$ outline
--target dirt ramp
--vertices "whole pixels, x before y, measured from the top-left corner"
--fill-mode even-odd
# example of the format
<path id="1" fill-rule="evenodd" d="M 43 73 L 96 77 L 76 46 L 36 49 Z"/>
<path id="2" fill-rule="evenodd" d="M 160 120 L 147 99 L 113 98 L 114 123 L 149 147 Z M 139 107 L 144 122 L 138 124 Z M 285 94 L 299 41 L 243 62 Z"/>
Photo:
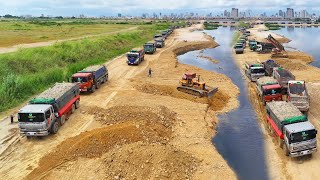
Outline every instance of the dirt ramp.
<path id="1" fill-rule="evenodd" d="M 217 90 L 219 91 L 216 93 L 210 98 L 208 100 L 209 105 L 211 110 L 218 111 L 220 111 L 224 109 L 227 105 L 231 97 L 227 94 L 225 92 Z"/>
<path id="2" fill-rule="evenodd" d="M 131 145 L 124 147 L 117 151 L 111 152 L 112 155 L 107 157 L 104 161 L 106 178 L 109 179 L 114 179 L 115 177 L 121 179 L 192 179 L 192 174 L 197 170 L 198 160 L 193 157 L 189 154 L 175 148 L 169 145 L 164 146 L 157 144 L 147 145 L 136 143 Z"/>

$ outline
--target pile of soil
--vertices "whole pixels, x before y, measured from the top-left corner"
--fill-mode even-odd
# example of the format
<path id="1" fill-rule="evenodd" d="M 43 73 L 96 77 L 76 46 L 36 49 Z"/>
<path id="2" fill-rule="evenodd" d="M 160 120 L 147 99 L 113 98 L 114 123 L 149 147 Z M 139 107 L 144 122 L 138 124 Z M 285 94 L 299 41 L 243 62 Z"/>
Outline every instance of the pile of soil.
<path id="1" fill-rule="evenodd" d="M 192 179 L 192 174 L 197 170 L 197 166 L 199 161 L 189 154 L 177 149 L 172 146 L 168 145 L 165 146 L 157 144 L 148 145 L 139 143 L 128 145 L 116 151 L 110 151 L 111 156 L 108 156 L 104 161 L 106 178 L 109 179 Z"/>

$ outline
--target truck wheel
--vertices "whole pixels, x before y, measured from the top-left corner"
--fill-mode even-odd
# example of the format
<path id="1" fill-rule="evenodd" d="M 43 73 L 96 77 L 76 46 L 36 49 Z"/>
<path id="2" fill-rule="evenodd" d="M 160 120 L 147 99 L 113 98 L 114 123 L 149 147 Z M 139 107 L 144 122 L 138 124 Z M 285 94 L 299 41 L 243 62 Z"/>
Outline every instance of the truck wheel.
<path id="1" fill-rule="evenodd" d="M 283 148 L 284 144 L 284 142 L 279 136 L 278 139 L 278 143 L 280 144 L 278 144 L 280 148 Z"/>
<path id="2" fill-rule="evenodd" d="M 284 143 L 283 146 L 284 152 L 286 156 L 289 156 L 289 151 L 286 145 Z"/>
<path id="3" fill-rule="evenodd" d="M 60 124 L 61 126 L 65 123 L 66 119 L 65 115 L 62 115 L 60 119 Z"/>
<path id="4" fill-rule="evenodd" d="M 74 113 L 76 108 L 75 104 L 72 104 L 72 107 L 71 112 Z"/>
<path id="5" fill-rule="evenodd" d="M 27 139 L 31 139 L 33 137 L 31 136 L 26 136 Z"/>
<path id="6" fill-rule="evenodd" d="M 96 89 L 95 85 L 93 85 L 91 89 L 91 93 L 94 93 Z"/>
<path id="7" fill-rule="evenodd" d="M 59 129 L 59 125 L 57 121 L 56 121 L 52 124 L 51 129 L 51 131 L 49 131 L 53 134 L 56 134 L 57 133 Z"/>
<path id="8" fill-rule="evenodd" d="M 75 107 L 77 110 L 80 106 L 80 101 L 78 99 L 75 103 Z"/>

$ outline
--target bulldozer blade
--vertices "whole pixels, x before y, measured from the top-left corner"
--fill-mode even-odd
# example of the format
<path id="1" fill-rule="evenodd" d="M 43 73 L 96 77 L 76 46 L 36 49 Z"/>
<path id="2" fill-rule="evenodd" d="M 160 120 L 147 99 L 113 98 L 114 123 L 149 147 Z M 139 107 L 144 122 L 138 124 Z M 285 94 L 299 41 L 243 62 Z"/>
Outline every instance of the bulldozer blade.
<path id="1" fill-rule="evenodd" d="M 209 98 L 213 96 L 218 90 L 218 88 L 215 88 L 213 89 L 208 92 L 207 93 L 207 97 Z"/>

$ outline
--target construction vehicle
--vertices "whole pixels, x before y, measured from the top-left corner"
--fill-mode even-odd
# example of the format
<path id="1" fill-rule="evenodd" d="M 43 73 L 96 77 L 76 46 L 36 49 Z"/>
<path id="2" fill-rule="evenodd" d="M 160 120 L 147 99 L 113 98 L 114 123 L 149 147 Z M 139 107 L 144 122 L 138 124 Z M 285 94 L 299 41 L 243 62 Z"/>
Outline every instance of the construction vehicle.
<path id="1" fill-rule="evenodd" d="M 163 48 L 165 45 L 164 39 L 162 38 L 156 38 L 155 40 L 156 48 Z"/>
<path id="2" fill-rule="evenodd" d="M 154 39 L 160 38 L 164 38 L 162 36 L 162 34 L 156 34 L 155 36 L 154 34 Z"/>
<path id="3" fill-rule="evenodd" d="M 48 89 L 39 95 L 35 98 L 29 101 L 29 104 L 20 109 L 18 113 L 18 117 L 20 132 L 21 135 L 27 136 L 27 138 L 34 136 L 46 136 L 50 134 L 50 133 L 55 134 L 58 132 L 60 126 L 64 124 L 69 115 L 73 113 L 75 109 L 79 108 L 80 102 L 79 87 L 77 83 L 56 83 L 54 86 Z"/>
<path id="4" fill-rule="evenodd" d="M 267 38 L 268 41 L 276 47 L 272 49 L 272 50 L 273 53 L 271 57 L 273 58 L 276 57 L 284 58 L 288 58 L 288 55 L 286 51 L 285 50 L 284 46 L 278 41 L 274 38 L 273 37 L 270 33 Z"/>
<path id="5" fill-rule="evenodd" d="M 194 95 L 194 96 L 203 97 L 210 97 L 215 93 L 219 90 L 218 89 L 217 87 L 214 88 L 207 86 L 205 82 L 200 82 L 200 75 L 197 76 L 196 73 L 185 73 L 182 78 L 179 82 L 180 86 L 177 87 L 177 90 L 183 92 Z"/>
<path id="6" fill-rule="evenodd" d="M 161 31 L 162 36 L 165 40 L 168 36 L 168 32 L 166 31 Z"/>
<path id="7" fill-rule="evenodd" d="M 255 40 L 249 40 L 249 46 L 250 50 L 255 50 L 257 47 L 257 41 Z"/>
<path id="8" fill-rule="evenodd" d="M 146 54 L 154 54 L 156 51 L 156 46 L 155 42 L 147 42 L 149 43 L 145 43 L 144 46 L 144 50 Z"/>
<path id="9" fill-rule="evenodd" d="M 277 101 L 282 101 L 282 89 L 281 87 L 275 79 L 271 77 L 262 77 L 256 80 L 256 86 L 258 93 L 259 97 L 265 106 L 266 102 Z"/>
<path id="10" fill-rule="evenodd" d="M 289 81 L 294 80 L 295 80 L 295 76 L 289 71 L 283 68 L 279 67 L 280 68 L 274 68 L 273 71 L 273 76 L 278 82 L 281 86 L 283 90 L 283 94 L 287 94 L 288 84 Z"/>
<path id="11" fill-rule="evenodd" d="M 235 47 L 234 45 L 235 53 L 238 54 L 243 54 L 244 52 L 244 47 L 242 43 L 236 43 Z"/>
<path id="12" fill-rule="evenodd" d="M 254 82 L 261 77 L 265 76 L 265 70 L 263 65 L 261 64 L 253 64 L 245 63 L 245 73 L 248 78 L 253 82 Z"/>
<path id="13" fill-rule="evenodd" d="M 308 112 L 310 105 L 309 101 L 310 101 L 307 89 L 305 83 L 305 81 L 295 81 L 292 80 L 288 81 L 288 96 L 287 101 L 290 102 L 298 108 L 301 112 L 306 113 Z"/>
<path id="14" fill-rule="evenodd" d="M 108 70 L 105 65 L 94 65 L 96 66 L 91 66 L 84 69 L 73 75 L 72 76 L 72 82 L 77 83 L 79 84 L 81 93 L 82 92 L 88 92 L 88 91 L 92 93 L 96 91 L 95 90 L 100 88 L 101 84 L 106 83 L 104 82 L 108 81 Z"/>
<path id="15" fill-rule="evenodd" d="M 144 49 L 135 49 L 131 50 L 131 51 L 127 53 L 127 64 L 130 65 L 139 65 L 143 60 L 144 62 L 144 56 L 145 54 Z"/>
<path id="16" fill-rule="evenodd" d="M 273 69 L 276 68 L 280 67 L 279 63 L 278 65 L 274 60 L 268 60 L 262 63 L 264 65 L 266 73 L 266 75 L 271 76 L 273 75 Z"/>
<path id="17" fill-rule="evenodd" d="M 308 121 L 307 117 L 300 112 L 298 108 L 293 105 L 292 103 L 284 101 L 275 101 L 266 103 L 266 110 L 267 114 L 266 118 L 269 131 L 274 133 L 277 138 L 279 147 L 283 148 L 286 156 L 297 157 L 307 155 L 317 151 L 317 141 L 316 137 L 317 131 L 313 125 Z"/>

